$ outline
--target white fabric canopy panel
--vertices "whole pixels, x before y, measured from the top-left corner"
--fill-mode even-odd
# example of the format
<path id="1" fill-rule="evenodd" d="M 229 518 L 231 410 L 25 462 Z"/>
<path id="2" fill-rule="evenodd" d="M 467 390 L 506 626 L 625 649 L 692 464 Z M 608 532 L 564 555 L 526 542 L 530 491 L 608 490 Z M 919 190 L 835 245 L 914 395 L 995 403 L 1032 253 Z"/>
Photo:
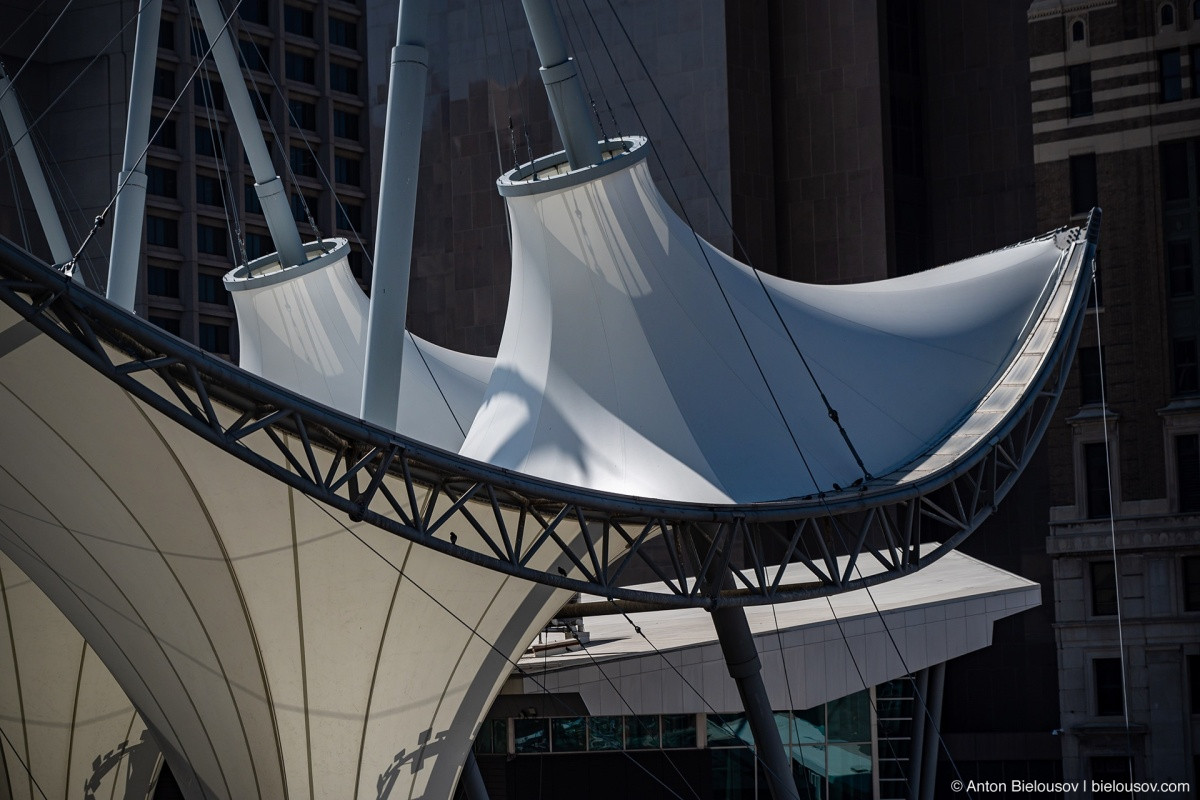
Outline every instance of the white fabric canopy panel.
<path id="1" fill-rule="evenodd" d="M 10 559 L 0 552 L 0 798 L 7 800 L 45 800 L 49 798 L 116 798 L 120 800 L 145 800 L 156 784 L 162 753 L 128 698 L 80 634 L 45 595 Z M 50 581 L 56 580 L 40 563 L 36 567 Z"/>
<path id="2" fill-rule="evenodd" d="M 238 321 L 240 366 L 302 396 L 356 417 L 359 413 L 365 361 L 365 339 L 369 300 L 353 277 L 348 264 L 349 246 L 344 238 L 306 244 L 309 260 L 304 264 L 283 269 L 274 253 L 234 269 L 223 281 L 233 298 Z M 425 443 L 453 451 L 459 448 L 483 397 L 493 360 L 450 350 L 408 334 L 404 340 L 402 387 L 395 430 Z"/>
<path id="3" fill-rule="evenodd" d="M 512 219 L 513 275 L 505 330 L 485 400 L 460 451 L 467 456 L 544 478 L 618 494 L 696 503 L 746 503 L 799 497 L 850 485 L 864 476 L 817 392 L 823 389 L 871 476 L 885 476 L 913 461 L 970 418 L 1020 351 L 1055 288 L 1066 246 L 1053 236 L 906 277 L 858 285 L 818 287 L 760 275 L 705 243 L 680 220 L 657 191 L 645 162 L 646 140 L 631 138 L 632 151 L 590 170 L 560 175 L 545 169 L 535 181 L 518 170 L 499 181 Z"/>
<path id="4" fill-rule="evenodd" d="M 30 574 L 91 644 L 151 727 L 188 798 L 449 798 L 479 722 L 515 659 L 568 595 L 435 553 L 331 511 L 194 435 L 145 405 L 0 305 L 0 420 L 0 548 Z M 571 564 L 548 552 L 534 567 L 551 571 Z"/>

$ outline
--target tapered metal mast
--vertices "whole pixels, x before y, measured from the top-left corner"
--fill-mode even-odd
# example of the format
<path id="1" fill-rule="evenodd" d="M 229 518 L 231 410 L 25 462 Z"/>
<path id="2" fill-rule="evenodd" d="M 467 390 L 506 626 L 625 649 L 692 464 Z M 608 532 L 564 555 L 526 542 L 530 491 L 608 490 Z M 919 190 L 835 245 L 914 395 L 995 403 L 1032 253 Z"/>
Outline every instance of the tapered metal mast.
<path id="1" fill-rule="evenodd" d="M 161 16 L 162 0 L 148 0 L 138 18 L 127 114 L 123 165 L 118 177 L 118 194 L 114 209 L 112 241 L 106 295 L 109 300 L 131 311 L 135 303 L 142 243 L 141 239 L 147 184 L 144 155 L 149 139 L 150 112 Z"/>
<path id="2" fill-rule="evenodd" d="M 226 19 L 217 0 L 194 0 L 205 32 L 212 45 L 212 53 L 224 88 L 230 111 L 233 117 L 255 180 L 255 189 L 261 203 L 266 222 L 283 266 L 292 266 L 306 262 L 305 254 L 282 181 L 276 174 L 238 62 L 236 52 L 226 25 Z"/>
<path id="3" fill-rule="evenodd" d="M 549 0 L 523 0 L 524 9 L 541 63 L 540 73 L 546 88 L 552 112 L 572 170 L 600 163 L 601 157 L 598 136 L 574 61 L 569 55 L 554 12 Z"/>
<path id="4" fill-rule="evenodd" d="M 361 411 L 361 418 L 390 429 L 396 426 L 411 263 L 418 172 L 428 61 L 425 45 L 428 16 L 428 0 L 400 0 L 396 44 L 392 51 L 378 208 L 376 243 L 368 324 Z"/>
<path id="5" fill-rule="evenodd" d="M 69 262 L 73 256 L 34 147 L 16 94 L 7 75 L 0 65 L 0 111 L 38 217 L 55 263 L 60 265 Z M 76 272 L 76 280 L 82 280 Z"/>

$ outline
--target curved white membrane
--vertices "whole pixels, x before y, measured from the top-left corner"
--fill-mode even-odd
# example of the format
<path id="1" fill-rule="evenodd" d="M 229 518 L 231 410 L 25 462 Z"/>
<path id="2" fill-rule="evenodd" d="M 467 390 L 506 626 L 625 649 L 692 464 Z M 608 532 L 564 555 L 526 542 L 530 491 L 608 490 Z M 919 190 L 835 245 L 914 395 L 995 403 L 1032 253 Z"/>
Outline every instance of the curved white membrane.
<path id="1" fill-rule="evenodd" d="M 450 798 L 472 738 L 516 658 L 568 593 L 507 577 L 350 521 L 203 440 L 141 403 L 0 304 L 0 338 L 9 344 L 0 359 L 0 548 L 29 573 L 91 644 L 153 731 L 187 798 L 205 798 Z M 572 565 L 547 551 L 532 567 L 548 571 Z M 460 543 L 482 549 L 470 530 L 460 530 Z M 244 441 L 273 449 L 263 431 Z M 216 412 L 232 423 L 234 413 L 218 405 Z M 450 502 L 442 497 L 432 512 L 439 515 Z"/>
<path id="2" fill-rule="evenodd" d="M 254 268 L 257 262 L 235 269 L 226 276 L 225 283 L 233 296 L 238 322 L 241 367 L 308 398 L 357 417 L 360 409 L 365 357 L 365 338 L 369 301 L 349 270 L 345 240 L 334 240 L 334 250 L 294 269 L 266 271 Z M 408 334 L 404 342 L 401 395 L 395 431 L 453 452 L 458 449 L 482 399 L 494 359 L 456 352 Z"/>
<path id="3" fill-rule="evenodd" d="M 1050 237 L 907 277 L 851 286 L 814 286 L 763 276 L 766 292 L 752 271 L 699 239 L 664 202 L 642 160 L 590 182 L 507 198 L 512 228 L 513 274 L 507 321 L 488 392 L 460 451 L 467 456 L 529 474 L 614 493 L 697 503 L 753 502 L 803 496 L 863 477 L 797 353 L 799 347 L 871 474 L 879 477 L 908 464 L 963 423 L 1008 366 L 1050 295 L 1062 251 Z"/>
<path id="4" fill-rule="evenodd" d="M 42 800 L 47 797 L 87 797 L 144 800 L 155 786 L 162 753 L 131 703 L 96 654 L 49 599 L 10 559 L 0 552 L 0 796 L 9 800 Z M 52 581 L 56 580 L 40 562 L 34 568 Z"/>

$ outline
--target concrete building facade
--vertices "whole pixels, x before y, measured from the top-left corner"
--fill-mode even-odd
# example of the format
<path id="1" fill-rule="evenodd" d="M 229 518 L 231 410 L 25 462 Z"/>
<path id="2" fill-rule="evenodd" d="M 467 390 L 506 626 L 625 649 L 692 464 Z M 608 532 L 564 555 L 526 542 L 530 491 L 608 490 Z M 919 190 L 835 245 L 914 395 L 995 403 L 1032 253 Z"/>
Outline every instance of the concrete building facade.
<path id="1" fill-rule="evenodd" d="M 1200 3 L 1130 2 L 1034 2 L 1029 11 L 1030 63 L 1038 218 L 1045 225 L 1102 205 L 1105 223 L 1093 317 L 1084 331 L 1073 377 L 1048 440 L 1052 481 L 1048 549 L 1054 572 L 1064 779 L 1197 781 L 1200 747 L 1200 514 L 1200 388 L 1197 384 L 1199 246 L 1197 162 L 1200 126 Z"/>

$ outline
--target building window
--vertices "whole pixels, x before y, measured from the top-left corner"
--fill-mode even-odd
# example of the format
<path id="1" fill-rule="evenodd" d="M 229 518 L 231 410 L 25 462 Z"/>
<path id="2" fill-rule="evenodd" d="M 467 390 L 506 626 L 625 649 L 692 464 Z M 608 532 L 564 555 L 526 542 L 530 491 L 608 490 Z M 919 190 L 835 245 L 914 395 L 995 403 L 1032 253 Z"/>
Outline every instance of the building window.
<path id="1" fill-rule="evenodd" d="M 262 214 L 262 207 L 254 183 L 246 183 L 244 186 L 244 205 L 246 213 L 251 213 Z"/>
<path id="2" fill-rule="evenodd" d="M 1129 785 L 1132 774 L 1130 758 L 1122 756 L 1098 756 L 1089 758 L 1089 764 L 1092 780 L 1102 784 L 1120 784 Z M 1092 792 L 1094 800 L 1101 797 L 1128 797 L 1129 791 L 1103 791 L 1099 789 Z"/>
<path id="3" fill-rule="evenodd" d="M 269 0 L 241 0 L 238 6 L 238 13 L 244 21 L 265 25 L 269 25 Z"/>
<path id="4" fill-rule="evenodd" d="M 288 51 L 285 56 L 285 74 L 288 79 L 310 84 L 315 84 L 315 61 L 312 57 L 299 53 Z"/>
<path id="5" fill-rule="evenodd" d="M 176 170 L 156 164 L 150 164 L 146 166 L 147 193 L 158 196 L 173 198 L 177 198 L 177 174 Z"/>
<path id="6" fill-rule="evenodd" d="M 1180 512 L 1191 512 L 1200 511 L 1200 434 L 1190 434 L 1174 437 L 1175 454 L 1176 486 Z"/>
<path id="7" fill-rule="evenodd" d="M 197 252 L 217 256 L 225 256 L 228 252 L 226 233 L 223 228 L 202 223 L 196 223 Z"/>
<path id="8" fill-rule="evenodd" d="M 195 153 L 198 155 L 215 157 L 216 153 L 215 133 L 207 127 L 201 126 L 195 126 Z"/>
<path id="9" fill-rule="evenodd" d="M 359 126 L 359 112 L 336 108 L 333 110 L 333 129 L 334 135 L 339 137 L 356 140 L 360 139 Z"/>
<path id="10" fill-rule="evenodd" d="M 1171 361 L 1173 384 L 1173 393 L 1177 395 L 1185 395 L 1194 394 L 1200 390 L 1200 376 L 1198 368 L 1197 341 L 1196 337 L 1179 337 L 1172 340 L 1171 355 Z"/>
<path id="11" fill-rule="evenodd" d="M 1093 112 L 1091 64 L 1079 64 L 1068 68 L 1070 103 L 1070 117 L 1090 116 Z"/>
<path id="12" fill-rule="evenodd" d="M 1083 347 L 1078 349 L 1078 367 L 1080 379 L 1080 405 L 1098 405 L 1104 402 L 1104 391 L 1101 348 L 1095 347 Z"/>
<path id="13" fill-rule="evenodd" d="M 357 279 L 362 280 L 364 276 L 363 267 L 363 252 L 352 248 L 348 255 L 348 263 L 353 276 Z"/>
<path id="14" fill-rule="evenodd" d="M 244 65 L 248 70 L 260 72 L 266 72 L 265 61 L 260 50 L 258 45 L 255 41 L 246 39 L 239 39 L 239 48 Z"/>
<path id="15" fill-rule="evenodd" d="M 1090 577 L 1091 613 L 1096 616 L 1109 616 L 1118 614 L 1118 602 L 1115 567 L 1113 561 L 1090 562 Z"/>
<path id="16" fill-rule="evenodd" d="M 212 206 L 224 207 L 220 182 L 215 176 L 200 174 L 196 176 L 196 203 Z"/>
<path id="17" fill-rule="evenodd" d="M 226 355 L 230 354 L 230 331 L 227 325 L 202 322 L 199 325 L 199 346 L 205 350 L 217 354 Z"/>
<path id="18" fill-rule="evenodd" d="M 179 318 L 150 314 L 148 317 L 149 322 L 159 327 L 165 331 L 177 337 L 181 335 L 181 327 Z"/>
<path id="19" fill-rule="evenodd" d="M 205 79 L 199 81 L 194 88 L 194 100 L 197 107 L 213 110 L 224 110 L 225 104 L 223 89 L 220 83 Z"/>
<path id="20" fill-rule="evenodd" d="M 178 298 L 180 294 L 179 270 L 175 269 L 153 265 L 148 265 L 146 281 L 148 294 L 161 297 Z"/>
<path id="21" fill-rule="evenodd" d="M 298 194 L 292 194 L 291 199 L 291 206 L 294 220 L 298 222 L 306 222 L 310 214 L 314 214 L 317 207 L 317 198 Z"/>
<path id="22" fill-rule="evenodd" d="M 312 38 L 314 33 L 314 13 L 310 10 L 290 5 L 286 5 L 284 11 L 284 26 L 286 32 Z"/>
<path id="23" fill-rule="evenodd" d="M 336 182 L 346 184 L 357 186 L 361 184 L 361 175 L 360 162 L 358 158 L 336 154 L 334 160 L 334 176 Z"/>
<path id="24" fill-rule="evenodd" d="M 152 117 L 149 130 L 150 144 L 170 149 L 176 149 L 176 125 L 174 120 L 164 119 L 160 117 Z"/>
<path id="25" fill-rule="evenodd" d="M 1086 29 L 1084 21 L 1080 19 L 1076 19 L 1071 26 L 1071 38 L 1072 42 L 1084 42 L 1086 39 Z"/>
<path id="26" fill-rule="evenodd" d="M 154 96 L 173 100 L 175 97 L 175 76 L 173 68 L 157 67 L 154 73 L 153 87 L 152 91 Z"/>
<path id="27" fill-rule="evenodd" d="M 1168 276 L 1168 290 L 1171 297 L 1186 297 L 1192 295 L 1195 290 L 1195 260 L 1193 254 L 1193 243 L 1189 238 L 1166 242 L 1166 249 Z"/>
<path id="28" fill-rule="evenodd" d="M 175 49 L 175 37 L 174 20 L 161 19 L 158 38 L 158 48 L 170 51 Z"/>
<path id="29" fill-rule="evenodd" d="M 1200 21 L 1200 0 L 1194 0 L 1192 7 L 1192 16 L 1194 21 Z"/>
<path id="30" fill-rule="evenodd" d="M 1190 712 L 1192 716 L 1200 715 L 1200 655 L 1189 655 L 1187 658 L 1187 663 L 1189 686 Z"/>
<path id="31" fill-rule="evenodd" d="M 1159 52 L 1160 80 L 1160 102 L 1165 103 L 1178 101 L 1182 99 L 1182 79 L 1179 49 Z"/>
<path id="32" fill-rule="evenodd" d="M 1124 714 L 1124 699 L 1121 662 L 1120 658 L 1095 658 L 1093 664 L 1095 687 L 1096 712 L 1097 716 L 1117 716 Z"/>
<path id="33" fill-rule="evenodd" d="M 1200 611 L 1200 555 L 1187 556 L 1182 559 L 1183 579 L 1184 607 L 1185 611 Z"/>
<path id="34" fill-rule="evenodd" d="M 1161 28 L 1167 28 L 1175 25 L 1175 11 L 1172 4 L 1166 3 L 1159 9 L 1159 23 Z"/>
<path id="35" fill-rule="evenodd" d="M 1071 215 L 1086 214 L 1098 205 L 1096 158 L 1094 152 L 1070 157 L 1069 162 L 1069 173 L 1071 196 Z"/>
<path id="36" fill-rule="evenodd" d="M 248 259 L 254 259 L 267 255 L 274 252 L 273 239 L 267 234 L 247 232 L 245 236 L 245 246 Z"/>
<path id="37" fill-rule="evenodd" d="M 288 99 L 289 114 L 294 125 L 302 130 L 316 131 L 317 125 L 317 119 L 316 104 L 297 99 Z"/>
<path id="38" fill-rule="evenodd" d="M 292 172 L 297 176 L 316 177 L 316 163 L 310 151 L 305 147 L 290 146 L 289 151 L 289 161 Z"/>
<path id="39" fill-rule="evenodd" d="M 353 49 L 357 49 L 357 27 L 355 22 L 331 16 L 329 20 L 329 43 L 335 45 Z"/>
<path id="40" fill-rule="evenodd" d="M 1086 518 L 1095 519 L 1108 517 L 1111 512 L 1111 497 L 1106 446 L 1103 442 L 1083 444 Z"/>
<path id="41" fill-rule="evenodd" d="M 337 204 L 336 225 L 339 228 L 357 231 L 362 229 L 362 207 L 356 204 L 346 203 L 341 203 Z"/>
<path id="42" fill-rule="evenodd" d="M 337 63 L 330 63 L 330 86 L 332 90 L 355 94 L 358 92 L 358 70 L 353 66 Z"/>
<path id="43" fill-rule="evenodd" d="M 198 300 L 202 302 L 223 305 L 228 305 L 229 294 L 224 285 L 221 276 L 208 273 L 200 272 L 198 276 Z"/>
<path id="44" fill-rule="evenodd" d="M 178 221 L 174 219 L 161 217 L 149 213 L 146 218 L 146 240 L 148 245 L 153 245 L 172 248 L 178 248 Z"/>

